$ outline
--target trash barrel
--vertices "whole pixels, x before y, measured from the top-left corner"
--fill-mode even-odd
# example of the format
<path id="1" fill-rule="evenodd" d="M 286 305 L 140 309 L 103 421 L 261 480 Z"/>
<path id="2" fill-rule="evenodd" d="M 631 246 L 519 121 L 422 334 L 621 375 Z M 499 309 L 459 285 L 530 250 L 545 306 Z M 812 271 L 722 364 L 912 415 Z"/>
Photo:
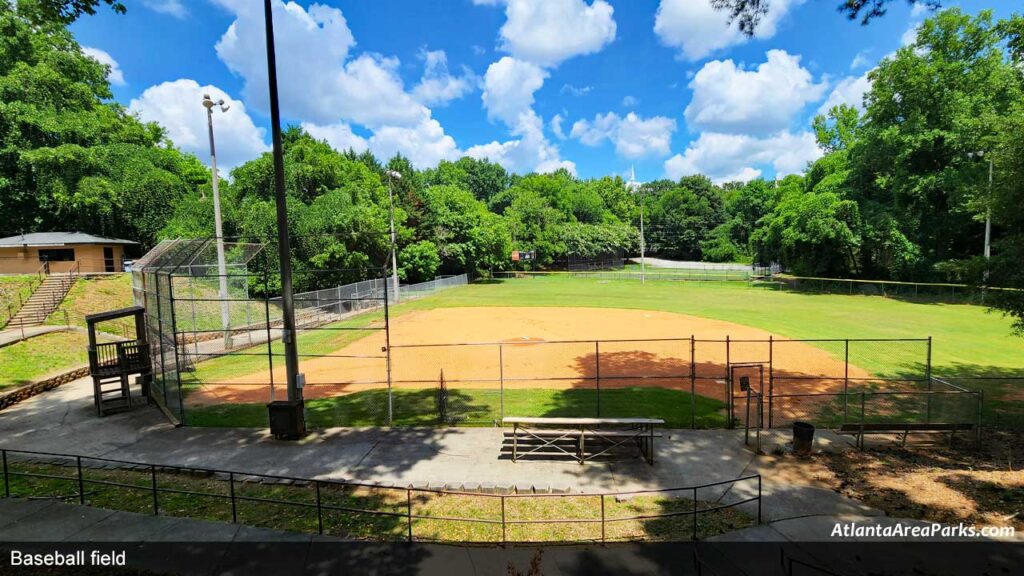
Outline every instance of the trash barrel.
<path id="1" fill-rule="evenodd" d="M 811 451 L 815 429 L 814 425 L 806 422 L 797 421 L 793 423 L 793 453 L 800 455 L 808 455 Z"/>

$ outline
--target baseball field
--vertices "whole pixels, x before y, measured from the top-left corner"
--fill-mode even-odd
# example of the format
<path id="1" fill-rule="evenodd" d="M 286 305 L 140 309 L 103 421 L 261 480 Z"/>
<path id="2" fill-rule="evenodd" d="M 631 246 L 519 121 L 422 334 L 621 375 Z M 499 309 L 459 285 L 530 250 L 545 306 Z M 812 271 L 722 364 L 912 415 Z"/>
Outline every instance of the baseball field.
<path id="1" fill-rule="evenodd" d="M 971 379 L 971 389 L 985 388 L 985 411 L 1009 411 L 1020 392 L 1004 379 L 974 380 L 978 376 L 997 378 L 1024 373 L 1024 340 L 1011 336 L 1009 321 L 978 306 L 912 302 L 874 296 L 825 295 L 782 292 L 738 282 L 640 282 L 568 277 L 531 277 L 470 284 L 390 308 L 390 355 L 385 355 L 384 313 L 375 310 L 299 334 L 301 370 L 306 376 L 307 414 L 313 426 L 383 424 L 390 417 L 395 424 L 436 424 L 491 425 L 503 415 L 576 415 L 598 411 L 603 415 L 663 416 L 671 426 L 721 426 L 726 419 L 728 367 L 745 364 L 772 365 L 776 389 L 794 395 L 828 393 L 922 378 L 930 352 L 933 375 Z M 182 374 L 186 423 L 207 426 L 265 426 L 267 401 L 285 396 L 281 344 L 274 342 L 271 369 L 264 346 L 198 363 L 193 371 Z M 822 401 L 794 408 L 793 418 L 821 408 Z M 438 422 L 441 388 L 448 418 Z"/>

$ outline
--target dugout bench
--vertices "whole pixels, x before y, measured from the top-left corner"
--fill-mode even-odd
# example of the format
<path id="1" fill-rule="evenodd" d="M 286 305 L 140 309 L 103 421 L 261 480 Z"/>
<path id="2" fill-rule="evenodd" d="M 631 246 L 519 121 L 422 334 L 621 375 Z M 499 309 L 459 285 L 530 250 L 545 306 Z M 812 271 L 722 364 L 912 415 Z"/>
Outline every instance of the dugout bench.
<path id="1" fill-rule="evenodd" d="M 608 453 L 617 447 L 635 444 L 649 465 L 654 465 L 654 439 L 661 435 L 655 434 L 655 427 L 665 425 L 664 420 L 648 418 L 558 418 L 536 417 L 507 417 L 502 419 L 503 426 L 511 425 L 513 446 L 512 459 L 514 463 L 522 456 L 547 450 L 572 456 L 582 465 L 586 461 Z M 521 452 L 519 445 L 521 439 L 528 441 L 528 446 Z M 572 441 L 572 449 L 567 449 L 564 445 L 568 441 Z M 593 440 L 589 445 L 587 439 Z"/>
<path id="2" fill-rule="evenodd" d="M 975 429 L 974 424 L 965 423 L 849 423 L 840 426 L 839 433 L 853 435 L 858 449 L 864 449 L 864 436 L 870 434 L 897 434 L 901 436 L 901 445 L 905 445 L 907 436 L 911 433 L 948 433 L 951 444 L 957 431 L 971 431 Z"/>

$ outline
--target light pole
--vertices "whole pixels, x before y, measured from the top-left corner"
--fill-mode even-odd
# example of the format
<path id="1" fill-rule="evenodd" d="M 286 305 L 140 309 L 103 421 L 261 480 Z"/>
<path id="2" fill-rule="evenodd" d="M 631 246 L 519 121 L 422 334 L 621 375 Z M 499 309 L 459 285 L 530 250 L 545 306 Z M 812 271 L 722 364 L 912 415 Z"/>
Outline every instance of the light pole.
<path id="1" fill-rule="evenodd" d="M 288 402 L 291 406 L 286 413 L 288 418 L 283 420 L 278 434 L 285 438 L 298 438 L 305 434 L 303 387 L 305 379 L 300 372 L 297 347 L 289 231 L 284 174 L 284 162 L 277 74 L 272 1 L 264 0 L 264 8 L 269 98 L 272 134 L 272 153 L 274 168 L 274 189 L 281 281 L 282 319 L 282 340 L 285 356 Z M 275 432 L 274 403 L 271 403 L 271 431 Z"/>
<path id="2" fill-rule="evenodd" d="M 641 273 L 641 282 L 645 285 L 645 245 L 644 222 L 644 209 L 642 193 L 642 186 L 635 180 L 635 168 L 631 167 L 630 181 L 628 181 L 627 186 L 631 192 L 636 194 L 640 200 L 640 239 Z"/>
<path id="3" fill-rule="evenodd" d="M 398 171 L 388 169 L 386 173 L 388 177 L 389 207 L 391 253 L 393 294 L 395 303 L 399 303 L 399 280 L 397 272 L 396 239 L 394 220 L 394 208 L 393 201 L 392 180 L 395 179 L 401 180 L 402 176 Z"/>
<path id="4" fill-rule="evenodd" d="M 991 253 L 991 210 L 992 192 L 994 168 L 994 160 L 993 155 L 984 151 L 968 152 L 968 157 L 972 158 L 976 156 L 982 159 L 987 153 L 989 162 L 987 199 L 986 204 L 986 213 L 983 254 L 986 261 L 986 267 L 983 277 L 985 283 L 987 283 L 989 273 L 988 268 L 988 263 Z"/>
<path id="5" fill-rule="evenodd" d="M 215 220 L 215 233 L 218 267 L 219 285 L 223 334 L 225 350 L 231 349 L 232 345 L 230 326 L 230 316 L 226 264 L 223 235 L 222 219 L 219 194 L 219 176 L 217 168 L 213 123 L 213 107 L 219 107 L 222 113 L 228 112 L 230 106 L 225 104 L 223 99 L 214 102 L 207 93 L 203 100 L 202 105 L 207 109 L 212 178 L 212 185 Z"/>

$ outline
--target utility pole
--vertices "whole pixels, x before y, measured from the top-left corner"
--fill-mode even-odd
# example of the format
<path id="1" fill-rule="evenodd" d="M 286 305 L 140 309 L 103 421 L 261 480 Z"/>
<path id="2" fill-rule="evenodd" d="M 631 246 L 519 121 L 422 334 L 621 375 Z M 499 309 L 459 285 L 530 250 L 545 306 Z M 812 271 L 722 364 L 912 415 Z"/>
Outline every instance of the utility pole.
<path id="1" fill-rule="evenodd" d="M 994 166 L 994 159 L 990 153 L 989 158 L 988 187 L 988 197 L 986 218 L 985 231 L 985 235 L 984 256 L 986 260 L 990 259 L 991 225 L 991 208 Z"/>
<path id="2" fill-rule="evenodd" d="M 230 350 L 232 346 L 232 340 L 230 328 L 230 310 L 228 284 L 219 191 L 219 175 L 217 167 L 215 143 L 213 125 L 213 110 L 215 106 L 219 107 L 222 113 L 226 113 L 231 106 L 225 104 L 224 99 L 214 102 L 207 93 L 202 102 L 207 111 L 208 119 L 208 129 L 211 161 L 212 185 L 215 220 L 215 241 L 216 245 L 223 334 L 225 350 Z"/>
<path id="3" fill-rule="evenodd" d="M 390 169 L 386 171 L 388 180 L 390 227 L 391 255 L 393 289 L 392 289 L 394 302 L 397 304 L 400 300 L 399 293 L 399 280 L 397 272 L 396 241 L 394 218 L 394 209 L 392 185 L 392 179 L 402 180 L 402 175 L 398 172 Z"/>
<path id="4" fill-rule="evenodd" d="M 273 21 L 271 0 L 264 0 L 269 95 L 272 135 L 272 152 L 274 168 L 274 187 L 277 223 L 282 297 L 283 326 L 282 341 L 284 345 L 288 401 L 303 405 L 303 391 L 299 384 L 304 379 L 299 373 L 295 325 L 295 317 L 287 210 L 284 176 L 284 167 L 280 112 L 277 79 Z M 297 436 L 305 433 L 304 418 L 300 429 L 295 431 Z"/>
<path id="5" fill-rule="evenodd" d="M 640 239 L 641 273 L 641 282 L 645 285 L 645 245 L 644 222 L 644 207 L 642 193 L 640 192 L 642 188 L 635 178 L 635 167 L 631 166 L 631 170 L 630 179 L 627 184 L 628 191 L 637 193 L 640 200 Z"/>

